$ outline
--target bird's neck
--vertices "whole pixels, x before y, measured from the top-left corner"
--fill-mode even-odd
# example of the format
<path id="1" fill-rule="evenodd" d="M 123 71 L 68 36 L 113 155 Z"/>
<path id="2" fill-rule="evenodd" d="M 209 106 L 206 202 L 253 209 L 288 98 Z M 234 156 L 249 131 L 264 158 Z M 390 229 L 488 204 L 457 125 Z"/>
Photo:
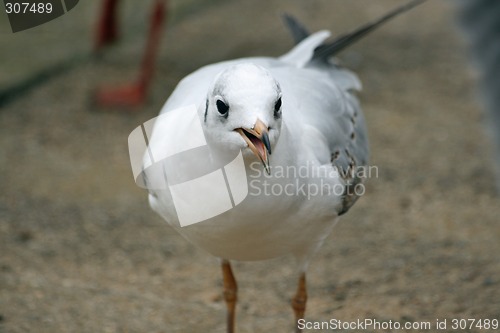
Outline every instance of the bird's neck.
<path id="1" fill-rule="evenodd" d="M 300 135 L 293 135 L 293 128 L 292 130 L 284 120 L 282 124 L 279 138 L 271 156 L 271 164 L 284 166 L 291 165 L 295 165 L 299 157 L 298 154 L 297 148 L 301 146 L 302 139 Z"/>

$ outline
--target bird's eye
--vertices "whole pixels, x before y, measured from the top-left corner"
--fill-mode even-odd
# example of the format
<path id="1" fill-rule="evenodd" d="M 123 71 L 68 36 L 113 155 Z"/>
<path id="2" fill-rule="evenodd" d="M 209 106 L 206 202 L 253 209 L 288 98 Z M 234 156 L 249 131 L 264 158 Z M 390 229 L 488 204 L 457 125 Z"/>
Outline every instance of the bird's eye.
<path id="1" fill-rule="evenodd" d="M 229 109 L 229 107 L 226 103 L 219 99 L 219 100 L 216 101 L 216 104 L 218 112 L 223 116 L 227 117 Z"/>
<path id="2" fill-rule="evenodd" d="M 276 101 L 274 108 L 274 116 L 277 118 L 279 118 L 281 113 L 282 100 L 281 97 Z"/>

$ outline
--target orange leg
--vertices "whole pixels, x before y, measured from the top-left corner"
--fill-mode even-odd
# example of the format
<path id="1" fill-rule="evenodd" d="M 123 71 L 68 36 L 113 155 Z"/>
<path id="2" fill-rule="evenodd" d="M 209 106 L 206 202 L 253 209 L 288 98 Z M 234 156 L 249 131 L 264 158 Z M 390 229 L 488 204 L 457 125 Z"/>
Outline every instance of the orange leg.
<path id="1" fill-rule="evenodd" d="M 234 333 L 235 323 L 235 311 L 237 300 L 237 284 L 232 271 L 230 263 L 227 259 L 222 261 L 224 296 L 227 308 L 227 333 Z"/>
<path id="2" fill-rule="evenodd" d="M 306 307 L 307 297 L 306 278 L 305 273 L 302 273 L 299 278 L 298 287 L 296 293 L 291 302 L 292 307 L 294 311 L 295 317 L 296 332 L 301 333 L 302 331 L 298 326 L 299 319 L 303 319 L 304 317 Z"/>
<path id="3" fill-rule="evenodd" d="M 167 9 L 166 0 L 156 0 L 151 19 L 151 23 L 146 46 L 140 69 L 139 77 L 134 83 L 120 87 L 99 89 L 96 95 L 97 104 L 103 106 L 109 106 L 130 107 L 137 106 L 143 103 L 146 97 L 148 88 L 153 76 L 156 58 Z M 118 0 L 107 0 L 106 1 L 114 2 Z"/>
<path id="4" fill-rule="evenodd" d="M 116 40 L 118 36 L 118 33 L 116 16 L 118 0 L 103 0 L 103 5 L 101 14 L 100 18 L 98 22 L 97 32 L 94 46 L 96 51 L 97 51 L 110 44 Z"/>

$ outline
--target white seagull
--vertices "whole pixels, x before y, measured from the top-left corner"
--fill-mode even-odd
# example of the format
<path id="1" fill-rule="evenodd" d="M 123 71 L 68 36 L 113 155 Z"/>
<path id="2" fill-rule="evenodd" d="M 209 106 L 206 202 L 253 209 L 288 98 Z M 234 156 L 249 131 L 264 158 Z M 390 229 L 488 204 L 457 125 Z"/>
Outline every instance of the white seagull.
<path id="1" fill-rule="evenodd" d="M 245 58 L 208 65 L 187 76 L 179 83 L 160 113 L 164 120 L 155 123 L 142 168 L 143 181 L 148 189 L 150 206 L 185 238 L 222 260 L 224 296 L 227 307 L 227 332 L 234 333 L 237 286 L 229 260 L 252 261 L 292 255 L 297 259 L 299 271 L 298 289 L 291 302 L 294 311 L 296 331 L 301 333 L 300 320 L 304 318 L 307 297 L 306 288 L 306 272 L 310 259 L 329 234 L 340 216 L 348 211 L 362 192 L 363 170 L 367 165 L 369 153 L 365 121 L 355 94 L 362 87 L 354 74 L 331 61 L 331 57 L 362 36 L 389 19 L 423 2 L 418 0 L 409 2 L 376 21 L 327 43 L 330 32 L 322 31 L 310 35 L 297 21 L 287 16 L 286 21 L 298 45 L 280 58 L 261 57 Z M 193 147 L 191 157 L 185 155 L 153 167 L 153 156 L 171 157 L 180 146 Z M 213 203 L 229 201 L 229 206 L 213 208 Z M 203 132 L 202 139 L 191 129 L 199 125 Z M 198 174 L 198 181 L 188 182 L 193 174 Z M 215 186 L 219 178 L 224 186 Z M 189 112 L 191 104 L 195 117 Z M 142 127 L 148 132 L 149 124 Z"/>

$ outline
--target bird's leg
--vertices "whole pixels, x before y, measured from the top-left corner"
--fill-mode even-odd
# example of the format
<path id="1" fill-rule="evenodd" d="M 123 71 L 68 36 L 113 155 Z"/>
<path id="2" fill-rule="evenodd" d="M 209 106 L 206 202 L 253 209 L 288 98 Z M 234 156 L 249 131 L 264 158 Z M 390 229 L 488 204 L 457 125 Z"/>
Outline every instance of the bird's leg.
<path id="1" fill-rule="evenodd" d="M 298 323 L 299 319 L 303 319 L 304 317 L 306 307 L 307 297 L 306 279 L 305 272 L 302 272 L 299 278 L 297 290 L 295 295 L 291 301 L 291 304 L 294 311 L 295 317 L 295 322 L 296 332 L 299 333 L 303 331 L 299 328 Z"/>
<path id="2" fill-rule="evenodd" d="M 105 106 L 113 106 L 132 107 L 137 106 L 143 103 L 146 97 L 149 84 L 153 76 L 155 61 L 160 42 L 161 34 L 165 19 L 167 8 L 167 0 L 156 0 L 154 6 L 151 17 L 151 21 L 145 51 L 142 60 L 139 76 L 137 80 L 131 84 L 119 87 L 108 89 L 99 89 L 96 95 L 96 101 L 98 105 Z"/>
<path id="3" fill-rule="evenodd" d="M 110 44 L 116 40 L 118 36 L 118 33 L 116 16 L 118 1 L 120 0 L 103 0 L 101 15 L 97 24 L 97 29 L 95 43 L 94 47 L 96 51 Z"/>
<path id="4" fill-rule="evenodd" d="M 153 76 L 155 62 L 160 43 L 162 29 L 165 22 L 165 18 L 167 14 L 167 7 L 166 0 L 156 0 L 151 19 L 151 23 L 148 38 L 144 55 L 142 61 L 138 83 L 145 95 L 145 93 Z"/>
<path id="5" fill-rule="evenodd" d="M 235 311 L 237 300 L 237 284 L 232 271 L 231 266 L 229 261 L 224 259 L 222 262 L 223 284 L 224 291 L 223 293 L 227 308 L 227 333 L 234 333 L 235 321 Z"/>

